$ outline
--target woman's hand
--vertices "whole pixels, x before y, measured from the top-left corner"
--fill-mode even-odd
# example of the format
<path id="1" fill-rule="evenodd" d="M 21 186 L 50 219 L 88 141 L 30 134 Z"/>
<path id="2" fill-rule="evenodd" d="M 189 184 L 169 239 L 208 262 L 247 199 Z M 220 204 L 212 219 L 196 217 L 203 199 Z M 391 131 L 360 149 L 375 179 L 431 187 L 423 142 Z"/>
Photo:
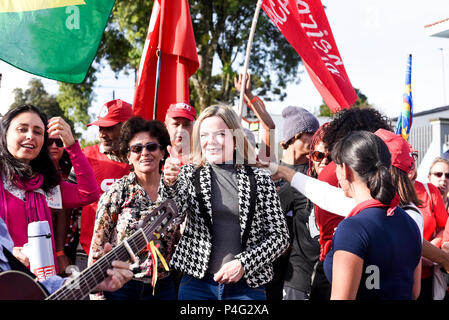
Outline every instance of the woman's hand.
<path id="1" fill-rule="evenodd" d="M 167 149 L 169 156 L 166 160 L 164 166 L 164 183 L 169 186 L 170 186 L 174 185 L 178 177 L 180 170 L 180 160 L 175 156 L 171 146 L 168 146 Z"/>
<path id="2" fill-rule="evenodd" d="M 61 139 L 64 145 L 64 147 L 68 147 L 74 144 L 75 143 L 75 139 L 74 138 L 70 127 L 64 119 L 60 117 L 52 117 L 48 122 L 47 129 L 49 136 L 59 136 Z"/>
<path id="3" fill-rule="evenodd" d="M 245 80 L 246 84 L 244 90 L 245 90 L 245 94 L 248 98 L 250 100 L 254 98 L 254 97 L 251 91 L 251 80 L 249 72 L 248 74 L 247 72 Z M 237 91 L 241 92 L 242 86 L 243 74 L 239 74 L 238 78 L 234 77 L 234 85 L 237 90 Z"/>
<path id="4" fill-rule="evenodd" d="M 67 275 L 71 275 L 66 273 L 68 267 L 72 265 L 72 263 L 70 259 L 65 255 L 60 255 L 62 256 L 57 256 L 57 261 L 59 269 L 59 275 L 63 276 Z"/>
<path id="5" fill-rule="evenodd" d="M 269 170 L 272 176 L 272 180 L 274 181 L 282 179 L 290 183 L 294 176 L 296 172 L 292 169 L 288 167 L 280 165 L 274 162 L 266 162 L 258 160 L 260 161 L 257 163 L 257 167 L 263 168 Z"/>
<path id="6" fill-rule="evenodd" d="M 112 269 L 107 270 L 108 277 L 95 288 L 94 291 L 115 291 L 119 289 L 127 282 L 132 279 L 133 275 L 132 271 L 129 270 L 129 264 L 122 261 L 114 260 L 112 263 Z M 104 252 L 106 253 L 113 249 L 110 243 L 106 243 L 104 247 Z"/>
<path id="7" fill-rule="evenodd" d="M 231 261 L 224 264 L 217 273 L 215 273 L 214 277 L 214 281 L 215 281 L 221 284 L 226 284 L 238 282 L 242 277 L 244 273 L 244 269 L 241 263 L 238 259 L 236 259 Z"/>
<path id="8" fill-rule="evenodd" d="M 14 257 L 18 259 L 19 261 L 27 267 L 29 267 L 30 263 L 28 256 L 27 256 L 22 252 L 23 248 L 24 247 L 13 247 L 13 253 Z"/>

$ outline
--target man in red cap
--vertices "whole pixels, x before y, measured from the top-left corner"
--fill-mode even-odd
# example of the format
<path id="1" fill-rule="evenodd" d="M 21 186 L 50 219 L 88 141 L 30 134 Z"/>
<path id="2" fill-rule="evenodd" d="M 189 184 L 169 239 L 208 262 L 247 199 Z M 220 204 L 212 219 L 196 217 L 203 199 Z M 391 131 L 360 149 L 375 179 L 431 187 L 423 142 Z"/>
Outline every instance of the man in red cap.
<path id="1" fill-rule="evenodd" d="M 99 118 L 86 126 L 95 125 L 99 127 L 99 133 L 100 143 L 95 145 L 89 146 L 83 149 L 85 155 L 92 167 L 100 189 L 100 194 L 106 192 L 109 186 L 125 175 L 129 174 L 130 167 L 128 163 L 123 163 L 119 156 L 119 147 L 120 131 L 123 123 L 134 115 L 131 104 L 124 101 L 117 99 L 105 103 L 100 110 Z M 76 264 L 81 271 L 87 267 L 87 259 L 89 252 L 95 221 L 96 211 L 98 201 L 87 206 L 83 207 L 81 215 L 80 232 L 80 244 L 77 249 Z"/>
<path id="2" fill-rule="evenodd" d="M 172 146 L 172 155 L 177 157 L 181 161 L 181 165 L 189 162 L 190 154 L 190 143 L 193 129 L 193 125 L 196 117 L 196 113 L 195 108 L 186 103 L 178 103 L 176 104 L 171 104 L 166 114 L 165 125 L 169 133 Z"/>

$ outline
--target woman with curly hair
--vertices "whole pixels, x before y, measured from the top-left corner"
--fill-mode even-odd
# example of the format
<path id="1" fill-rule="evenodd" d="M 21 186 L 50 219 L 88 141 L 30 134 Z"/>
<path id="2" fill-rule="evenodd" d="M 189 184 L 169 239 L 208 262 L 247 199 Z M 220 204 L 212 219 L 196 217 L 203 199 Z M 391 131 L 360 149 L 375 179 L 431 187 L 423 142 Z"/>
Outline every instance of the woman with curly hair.
<path id="1" fill-rule="evenodd" d="M 163 124 L 157 120 L 147 121 L 140 117 L 132 117 L 122 125 L 120 136 L 120 148 L 121 156 L 128 161 L 131 166 L 131 172 L 114 183 L 100 198 L 97 210 L 97 216 L 89 254 L 88 265 L 94 264 L 104 253 L 103 246 L 107 241 L 114 246 L 118 245 L 140 228 L 139 222 L 149 217 L 150 221 L 158 216 L 151 211 L 165 200 L 161 193 L 161 169 L 168 154 L 166 149 L 170 144 L 170 138 L 167 130 Z M 115 292 L 105 292 L 104 297 L 108 300 L 176 300 L 176 294 L 174 284 L 170 273 L 166 268 L 164 263 L 153 264 L 151 251 L 144 250 L 136 254 L 137 258 L 133 265 L 134 278 L 122 288 Z M 174 230 L 172 229 L 165 233 L 163 237 L 157 241 L 158 250 L 168 264 L 173 252 L 175 243 Z"/>

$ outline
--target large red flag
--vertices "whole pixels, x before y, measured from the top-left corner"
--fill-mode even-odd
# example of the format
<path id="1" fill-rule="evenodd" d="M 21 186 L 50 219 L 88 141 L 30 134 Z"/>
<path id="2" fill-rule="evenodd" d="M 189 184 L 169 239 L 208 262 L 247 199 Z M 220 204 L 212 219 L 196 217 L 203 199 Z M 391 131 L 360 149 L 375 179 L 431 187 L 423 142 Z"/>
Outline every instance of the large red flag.
<path id="1" fill-rule="evenodd" d="M 189 7 L 188 0 L 155 0 L 150 20 L 148 33 L 140 64 L 133 104 L 134 113 L 146 119 L 153 119 L 153 114 L 157 64 L 157 49 L 161 50 L 161 59 L 159 89 L 156 118 L 164 122 L 166 112 L 170 104 L 182 102 L 189 103 L 189 77 L 196 72 L 199 66 L 198 58 Z"/>
<path id="2" fill-rule="evenodd" d="M 264 0 L 262 8 L 269 17 L 301 57 L 309 76 L 325 102 L 334 113 L 346 108 L 350 108 L 352 104 L 356 101 L 357 95 L 348 77 L 336 44 L 322 4 L 320 0 Z"/>

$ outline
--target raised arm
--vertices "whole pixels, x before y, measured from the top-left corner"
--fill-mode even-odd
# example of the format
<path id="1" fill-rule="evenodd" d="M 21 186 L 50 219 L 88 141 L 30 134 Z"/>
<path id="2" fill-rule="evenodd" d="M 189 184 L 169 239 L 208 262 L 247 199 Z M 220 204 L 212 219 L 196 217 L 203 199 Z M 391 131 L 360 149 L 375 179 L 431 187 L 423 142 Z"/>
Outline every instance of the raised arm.
<path id="1" fill-rule="evenodd" d="M 98 200 L 100 193 L 92 168 L 81 150 L 79 143 L 74 138 L 70 127 L 64 119 L 60 117 L 52 117 L 48 123 L 48 134 L 52 136 L 59 136 L 63 142 L 64 146 L 70 157 L 77 179 L 78 184 L 72 184 L 62 181 L 60 185 L 62 197 L 62 204 L 63 208 L 75 208 L 89 204 Z"/>
<path id="2" fill-rule="evenodd" d="M 345 196 L 342 189 L 332 186 L 327 183 L 295 171 L 293 169 L 283 166 L 278 166 L 276 176 L 285 180 L 293 187 L 303 194 L 307 198 L 316 205 L 325 210 L 338 215 L 346 217 L 355 206 L 355 201 L 351 198 Z"/>
<path id="3" fill-rule="evenodd" d="M 259 157 L 262 157 L 262 159 L 267 160 L 271 158 L 272 161 L 276 161 L 275 154 L 270 156 L 271 152 L 271 141 L 274 141 L 275 124 L 271 117 L 267 111 L 263 102 L 259 97 L 253 95 L 251 91 L 251 81 L 250 76 L 251 75 L 247 74 L 246 81 L 244 98 L 246 103 L 254 112 L 261 123 L 264 129 L 265 133 L 262 137 L 262 142 L 265 146 L 265 154 L 261 154 L 264 148 L 260 148 Z M 238 79 L 234 77 L 234 84 L 236 89 L 240 92 L 242 87 L 242 74 L 239 74 Z"/>
<path id="4" fill-rule="evenodd" d="M 88 161 L 84 155 L 77 140 L 73 145 L 65 148 L 70 157 L 77 180 L 77 184 L 74 184 L 63 181 L 61 183 L 62 203 L 64 208 L 75 208 L 87 205 L 98 200 L 100 195 L 100 191 L 93 171 Z"/>

